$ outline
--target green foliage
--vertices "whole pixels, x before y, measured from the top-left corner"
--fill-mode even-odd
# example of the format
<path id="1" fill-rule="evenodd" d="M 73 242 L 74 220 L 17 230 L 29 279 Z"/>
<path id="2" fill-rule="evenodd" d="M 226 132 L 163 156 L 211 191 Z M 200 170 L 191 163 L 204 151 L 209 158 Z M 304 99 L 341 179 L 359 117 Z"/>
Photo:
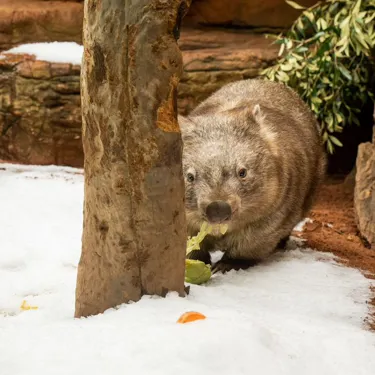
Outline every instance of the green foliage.
<path id="1" fill-rule="evenodd" d="M 328 0 L 324 2 L 320 2 L 308 9 L 292 1 L 285 0 L 288 4 L 297 9 L 304 9 L 300 16 L 285 35 L 279 35 L 275 43 L 280 44 L 279 59 L 275 65 L 263 71 L 263 75 L 271 80 L 282 82 L 294 88 L 307 103 L 316 115 L 320 123 L 323 140 L 329 153 L 333 153 L 335 146 L 343 146 L 334 134 L 342 132 L 344 126 L 352 124 L 360 125 L 358 116 L 364 104 L 369 100 L 373 100 L 373 96 L 369 89 L 370 74 L 374 66 L 373 54 L 375 45 L 375 0 Z"/>

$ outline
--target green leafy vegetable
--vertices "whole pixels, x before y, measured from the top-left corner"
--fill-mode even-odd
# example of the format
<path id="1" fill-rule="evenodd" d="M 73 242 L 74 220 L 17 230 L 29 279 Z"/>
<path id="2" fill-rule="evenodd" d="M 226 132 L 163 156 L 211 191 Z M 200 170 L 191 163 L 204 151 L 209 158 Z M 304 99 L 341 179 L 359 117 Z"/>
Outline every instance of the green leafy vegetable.
<path id="1" fill-rule="evenodd" d="M 203 262 L 198 260 L 186 259 L 185 270 L 185 281 L 189 283 L 196 284 L 201 284 L 209 280 L 211 276 L 211 267 Z M 193 237 L 189 237 L 187 243 L 187 254 L 194 250 L 200 250 L 200 244 L 204 239 L 207 235 L 212 233 L 224 235 L 229 227 L 225 224 L 217 225 L 214 226 L 210 225 L 205 221 L 201 226 L 200 230 L 197 235 Z"/>
<path id="2" fill-rule="evenodd" d="M 207 282 L 211 277 L 211 268 L 210 266 L 205 264 L 204 262 L 197 260 L 186 259 L 185 272 L 185 281 L 189 283 L 196 284 L 201 284 Z"/>

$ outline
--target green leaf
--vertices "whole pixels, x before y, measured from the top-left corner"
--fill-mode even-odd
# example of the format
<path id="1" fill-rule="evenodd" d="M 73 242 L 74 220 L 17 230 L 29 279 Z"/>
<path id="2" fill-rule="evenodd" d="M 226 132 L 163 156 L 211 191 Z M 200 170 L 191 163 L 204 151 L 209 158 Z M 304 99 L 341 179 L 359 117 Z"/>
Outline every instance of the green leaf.
<path id="1" fill-rule="evenodd" d="M 355 6 L 352 11 L 352 13 L 358 15 L 361 4 L 361 0 L 358 0 Z"/>
<path id="2" fill-rule="evenodd" d="M 335 123 L 334 130 L 336 133 L 341 133 L 343 131 L 343 127 L 336 124 Z"/>
<path id="3" fill-rule="evenodd" d="M 328 27 L 327 23 L 323 18 L 319 18 L 316 23 L 317 23 L 317 25 L 319 29 L 320 30 L 324 30 Z"/>
<path id="4" fill-rule="evenodd" d="M 285 2 L 289 4 L 289 5 L 295 9 L 306 9 L 306 7 L 300 5 L 293 1 L 289 0 L 285 0 Z"/>
<path id="5" fill-rule="evenodd" d="M 372 12 L 372 15 L 371 12 L 369 17 L 368 15 L 365 19 L 365 24 L 367 24 L 371 22 L 375 17 L 375 12 Z"/>
<path id="6" fill-rule="evenodd" d="M 308 11 L 304 11 L 303 14 L 312 24 L 314 21 L 314 15 L 313 13 Z"/>
<path id="7" fill-rule="evenodd" d="M 293 65 L 292 64 L 287 62 L 288 63 L 282 64 L 281 63 L 280 68 L 284 71 L 291 71 L 293 69 Z"/>
<path id="8" fill-rule="evenodd" d="M 340 147 L 344 146 L 343 145 L 337 138 L 331 135 L 329 135 L 329 140 L 336 145 Z"/>
<path id="9" fill-rule="evenodd" d="M 304 29 L 304 26 L 302 18 L 300 18 L 302 17 L 298 18 L 296 25 L 297 29 L 302 33 Z"/>
<path id="10" fill-rule="evenodd" d="M 311 100 L 314 104 L 318 104 L 318 105 L 322 103 L 322 100 L 318 97 L 312 97 Z"/>
<path id="11" fill-rule="evenodd" d="M 313 40 L 317 40 L 318 39 L 322 36 L 326 34 L 325 33 L 324 31 L 322 31 L 318 32 L 318 33 L 314 35 Z"/>
<path id="12" fill-rule="evenodd" d="M 330 113 L 329 112 L 326 118 L 325 119 L 326 124 L 327 122 L 327 127 L 330 132 L 333 132 L 334 127 L 334 123 L 332 114 Z"/>
<path id="13" fill-rule="evenodd" d="M 296 60 L 303 61 L 305 60 L 303 56 L 301 56 L 296 53 L 292 53 L 291 56 L 295 58 Z"/>
<path id="14" fill-rule="evenodd" d="M 276 75 L 277 79 L 282 82 L 288 82 L 289 80 L 289 76 L 284 72 L 283 71 L 279 71 Z"/>
<path id="15" fill-rule="evenodd" d="M 328 137 L 326 144 L 327 144 L 327 148 L 329 153 L 332 154 L 334 153 L 334 145 L 333 147 L 332 143 Z"/>
<path id="16" fill-rule="evenodd" d="M 340 113 L 339 112 L 335 112 L 335 115 L 337 123 L 340 123 L 344 121 L 344 119 Z"/>
<path id="17" fill-rule="evenodd" d="M 282 44 L 280 47 L 280 49 L 278 54 L 279 58 L 283 53 L 285 49 L 285 44 Z"/>
<path id="18" fill-rule="evenodd" d="M 308 51 L 309 49 L 306 47 L 302 46 L 297 48 L 296 49 L 296 53 L 303 53 Z"/>
<path id="19" fill-rule="evenodd" d="M 352 80 L 352 77 L 348 69 L 347 69 L 342 65 L 340 64 L 338 67 L 339 70 L 346 79 L 350 81 Z"/>
<path id="20" fill-rule="evenodd" d="M 308 64 L 307 67 L 308 68 L 310 72 L 316 72 L 320 70 L 318 66 L 313 64 Z"/>

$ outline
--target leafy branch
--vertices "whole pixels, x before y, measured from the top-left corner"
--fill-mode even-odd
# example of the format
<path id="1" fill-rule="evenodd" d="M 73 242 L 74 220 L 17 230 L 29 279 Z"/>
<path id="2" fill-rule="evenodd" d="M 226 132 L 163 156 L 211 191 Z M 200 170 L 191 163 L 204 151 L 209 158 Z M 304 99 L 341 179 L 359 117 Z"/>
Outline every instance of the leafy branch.
<path id="1" fill-rule="evenodd" d="M 279 59 L 275 65 L 266 69 L 261 73 L 268 79 L 285 83 L 296 90 L 307 103 L 316 115 L 320 123 L 322 138 L 329 153 L 333 153 L 335 146 L 343 146 L 336 134 L 343 132 L 344 126 L 353 124 L 360 125 L 359 116 L 361 109 L 367 101 L 374 99 L 369 87 L 370 78 L 374 64 L 373 54 L 375 46 L 375 0 L 330 0 L 319 2 L 310 8 L 306 8 L 293 1 L 285 0 L 289 5 L 303 11 L 286 34 L 277 36 L 275 43 L 280 44 Z"/>

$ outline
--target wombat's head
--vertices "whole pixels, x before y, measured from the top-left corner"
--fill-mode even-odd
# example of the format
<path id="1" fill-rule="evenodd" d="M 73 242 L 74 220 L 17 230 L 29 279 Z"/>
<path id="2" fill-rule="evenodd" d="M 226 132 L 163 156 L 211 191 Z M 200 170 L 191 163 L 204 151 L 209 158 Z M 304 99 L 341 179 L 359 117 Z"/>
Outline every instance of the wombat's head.
<path id="1" fill-rule="evenodd" d="M 265 119 L 258 105 L 251 109 L 244 107 L 208 115 L 196 116 L 187 118 L 179 117 L 184 147 L 183 152 L 183 167 L 185 179 L 185 198 L 186 212 L 189 230 L 193 232 L 199 230 L 201 224 L 206 221 L 212 224 L 224 223 L 228 225 L 228 231 L 232 231 L 240 228 L 265 216 L 275 203 L 280 170 L 278 166 L 278 150 L 274 140 L 275 134 L 265 124 Z"/>

